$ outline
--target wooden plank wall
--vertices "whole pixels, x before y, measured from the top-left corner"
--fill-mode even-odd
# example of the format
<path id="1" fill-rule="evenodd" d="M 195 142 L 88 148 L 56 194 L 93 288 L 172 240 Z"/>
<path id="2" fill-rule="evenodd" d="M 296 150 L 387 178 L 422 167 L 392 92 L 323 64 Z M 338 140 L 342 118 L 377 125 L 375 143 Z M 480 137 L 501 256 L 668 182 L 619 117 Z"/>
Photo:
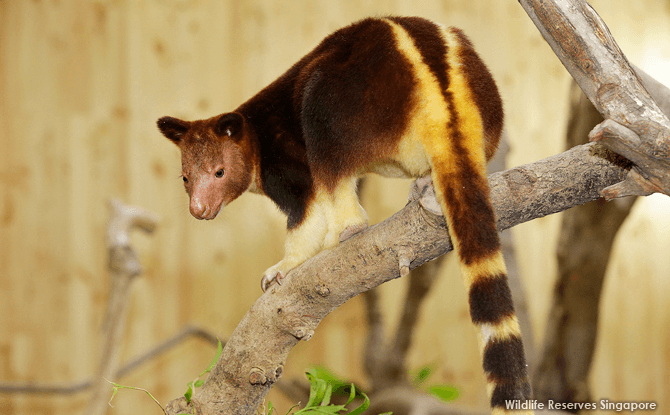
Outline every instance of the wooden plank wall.
<path id="1" fill-rule="evenodd" d="M 134 288 L 122 359 L 133 357 L 192 322 L 226 337 L 259 294 L 259 275 L 283 256 L 284 220 L 268 200 L 255 195 L 243 195 L 213 222 L 201 223 L 190 217 L 181 184 L 178 151 L 156 132 L 155 120 L 165 114 L 191 119 L 206 117 L 234 108 L 284 71 L 329 32 L 365 16 L 391 13 L 420 15 L 465 28 L 498 79 L 507 109 L 507 124 L 512 137 L 511 166 L 530 162 L 561 151 L 569 78 L 515 1 L 399 1 L 159 0 L 0 0 L 0 382 L 74 382 L 92 374 L 97 357 L 97 340 L 108 289 L 104 235 L 108 200 L 113 196 L 156 213 L 162 218 L 155 236 L 135 235 L 134 242 L 146 271 Z M 670 395 L 668 320 L 667 254 L 668 238 L 651 224 L 631 242 L 644 248 L 652 236 L 658 255 L 640 257 L 629 251 L 623 265 L 613 265 L 604 316 L 604 326 L 593 383 L 597 394 L 612 399 L 660 399 Z M 451 263 L 427 303 L 410 360 L 413 369 L 429 363 L 441 367 L 433 381 L 455 384 L 461 391 L 461 403 L 486 409 L 484 386 L 474 334 L 469 324 L 463 288 Z M 312 341 L 297 347 L 289 359 L 284 376 L 300 376 L 309 363 L 321 363 L 354 380 L 365 382 L 360 366 L 364 328 L 360 301 L 356 298 L 326 319 Z M 669 12 L 662 1 L 593 0 L 633 61 L 653 69 L 666 62 Z M 536 339 L 541 337 L 554 275 L 553 253 L 558 215 L 519 227 L 514 231 L 531 308 Z M 177 397 L 210 360 L 214 349 L 194 339 L 118 381 L 149 389 L 163 403 Z M 70 397 L 0 395 L 0 414 L 80 414 L 88 397 L 85 393 Z M 366 194 L 371 219 L 378 222 L 403 206 L 407 182 L 374 179 Z M 109 413 L 160 413 L 143 393 L 128 391 L 118 394 Z M 389 327 L 396 321 L 404 283 L 398 280 L 381 289 Z M 646 290 L 637 295 L 621 289 L 642 276 L 636 270 L 642 260 L 645 264 Z M 630 355 L 654 357 L 643 370 L 626 364 Z M 286 410 L 292 404 L 273 391 L 269 398 Z M 620 344 L 629 333 L 653 340 Z M 649 292 L 656 293 L 655 302 L 644 301 Z M 625 324 L 614 316 L 631 315 Z"/>

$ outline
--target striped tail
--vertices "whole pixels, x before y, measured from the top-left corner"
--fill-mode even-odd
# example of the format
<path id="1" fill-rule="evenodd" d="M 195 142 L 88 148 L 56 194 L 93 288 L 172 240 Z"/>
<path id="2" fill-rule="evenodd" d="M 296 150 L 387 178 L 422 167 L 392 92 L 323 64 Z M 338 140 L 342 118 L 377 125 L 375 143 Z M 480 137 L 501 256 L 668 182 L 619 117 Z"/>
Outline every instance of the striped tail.
<path id="1" fill-rule="evenodd" d="M 453 49 L 457 49 L 457 42 L 452 42 L 452 51 L 448 55 L 449 78 L 447 91 L 443 93 L 448 110 L 445 137 L 427 140 L 424 145 L 446 147 L 438 151 L 431 151 L 431 174 L 437 197 L 445 214 L 451 238 L 459 258 L 463 278 L 468 292 L 471 318 L 477 329 L 490 402 L 494 414 L 519 413 L 533 414 L 532 411 L 506 409 L 515 404 L 519 405 L 529 399 L 531 394 L 522 340 L 509 286 L 494 214 L 490 200 L 486 169 L 487 152 L 482 115 L 465 76 L 459 68 L 458 55 Z"/>
<path id="2" fill-rule="evenodd" d="M 530 389 L 522 342 L 509 288 L 486 177 L 486 163 L 495 150 L 502 128 L 502 104 L 492 77 L 473 49 L 468 39 L 457 29 L 448 29 L 417 18 L 390 18 L 386 20 L 392 28 L 398 48 L 412 65 L 416 82 L 416 105 L 409 128 L 421 141 L 428 157 L 435 191 L 448 225 L 451 238 L 459 257 L 464 280 L 468 291 L 471 317 L 478 331 L 491 406 L 494 414 L 533 412 L 508 410 L 507 405 L 520 404 L 530 398 Z"/>
<path id="3" fill-rule="evenodd" d="M 432 176 L 434 186 L 448 225 L 451 238 L 460 261 L 461 271 L 468 294 L 471 318 L 477 329 L 490 402 L 494 414 L 515 413 L 506 409 L 508 405 L 521 404 L 530 398 L 530 387 L 519 325 L 515 313 L 493 212 L 489 199 L 488 184 L 485 176 L 479 173 L 479 169 L 473 167 L 468 148 L 458 145 L 459 140 L 453 139 L 454 151 L 458 153 L 458 166 L 452 166 L 455 170 L 434 164 Z M 533 414 L 531 410 L 519 413 Z"/>
<path id="4" fill-rule="evenodd" d="M 520 404 L 531 398 L 531 393 L 520 329 L 515 313 L 492 206 L 486 173 L 486 162 L 492 152 L 489 143 L 497 144 L 498 136 L 486 141 L 485 136 L 500 134 L 499 130 L 488 128 L 486 117 L 491 111 L 483 106 L 480 91 L 473 90 L 473 82 L 465 70 L 472 71 L 477 62 L 467 50 L 471 46 L 461 33 L 451 30 L 442 33 L 450 50 L 447 54 L 447 78 L 443 83 L 442 94 L 446 104 L 446 126 L 442 127 L 443 137 L 426 138 L 424 144 L 427 148 L 434 147 L 431 152 L 431 174 L 437 197 L 442 207 L 452 241 L 459 258 L 463 279 L 468 292 L 471 318 L 477 329 L 490 402 L 494 414 L 519 413 L 533 414 L 533 411 L 506 409 Z M 464 58 L 471 65 L 463 71 Z"/>

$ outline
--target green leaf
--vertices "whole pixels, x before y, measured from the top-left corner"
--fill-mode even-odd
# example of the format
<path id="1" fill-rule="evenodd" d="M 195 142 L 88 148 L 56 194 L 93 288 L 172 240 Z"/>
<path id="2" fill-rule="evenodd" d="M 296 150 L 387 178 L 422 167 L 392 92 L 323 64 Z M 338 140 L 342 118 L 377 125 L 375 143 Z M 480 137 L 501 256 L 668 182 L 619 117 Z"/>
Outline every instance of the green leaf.
<path id="1" fill-rule="evenodd" d="M 212 361 L 206 370 L 201 373 L 198 377 L 200 377 L 206 373 L 209 373 L 217 363 L 219 358 L 222 353 L 223 347 L 221 341 L 217 339 L 218 343 L 217 350 L 216 354 Z"/>
<path id="2" fill-rule="evenodd" d="M 362 396 L 364 400 L 363 404 L 348 414 L 359 415 L 369 408 L 370 404 L 369 398 L 363 393 L 356 390 L 353 383 L 349 385 L 339 380 L 330 372 L 323 368 L 310 368 L 306 375 L 310 383 L 310 396 L 307 405 L 302 409 L 294 413 L 294 415 L 334 415 L 346 413 L 346 406 L 350 404 L 357 396 Z M 334 405 L 330 404 L 331 397 L 335 392 L 336 384 L 340 389 L 341 395 L 348 388 L 349 399 L 345 405 Z"/>
<path id="3" fill-rule="evenodd" d="M 418 386 L 420 385 L 432 374 L 433 370 L 430 366 L 426 366 L 422 368 L 421 368 L 415 377 L 413 381 L 414 386 Z"/>
<path id="4" fill-rule="evenodd" d="M 439 399 L 443 401 L 452 401 L 456 399 L 459 395 L 458 391 L 455 387 L 451 386 L 443 385 L 430 386 L 429 390 L 430 394 L 435 396 Z"/>
<path id="5" fill-rule="evenodd" d="M 322 366 L 318 365 L 310 366 L 309 372 L 313 374 L 316 378 L 322 379 L 330 383 L 341 382 L 335 374 L 328 369 Z"/>
<path id="6" fill-rule="evenodd" d="M 188 383 L 188 388 L 184 395 L 188 404 L 189 402 L 190 404 L 193 393 L 192 383 L 190 383 L 189 385 Z"/>
<path id="7" fill-rule="evenodd" d="M 193 383 L 194 387 L 200 387 L 206 382 L 203 380 L 198 380 Z"/>
<path id="8" fill-rule="evenodd" d="M 342 406 L 338 406 L 332 405 L 334 406 L 324 406 L 311 409 L 308 413 L 310 412 L 320 414 L 337 414 L 341 411 L 346 409 Z"/>
<path id="9" fill-rule="evenodd" d="M 353 383 L 351 383 L 350 388 L 350 395 L 348 400 L 346 404 L 344 405 L 348 405 L 355 399 L 356 395 L 356 391 Z"/>
<path id="10" fill-rule="evenodd" d="M 365 393 L 359 391 L 360 395 L 364 398 L 364 400 L 363 404 L 349 413 L 349 415 L 357 415 L 361 414 L 366 410 L 368 409 L 370 405 L 370 401 L 368 397 Z"/>
<path id="11" fill-rule="evenodd" d="M 332 385 L 327 383 L 326 382 L 326 387 L 322 400 L 320 404 L 322 406 L 326 406 L 330 404 L 330 401 L 332 393 Z"/>
<path id="12" fill-rule="evenodd" d="M 328 369 L 322 366 L 315 365 L 310 367 L 309 371 L 316 377 L 323 380 L 332 385 L 334 395 L 345 395 L 349 392 L 346 391 L 348 384 L 343 381 L 338 377 L 334 373 Z"/>
<path id="13" fill-rule="evenodd" d="M 322 401 L 326 391 L 327 386 L 328 386 L 325 380 L 317 378 L 310 370 L 306 374 L 310 383 L 310 396 L 307 404 L 305 408 L 319 406 Z"/>

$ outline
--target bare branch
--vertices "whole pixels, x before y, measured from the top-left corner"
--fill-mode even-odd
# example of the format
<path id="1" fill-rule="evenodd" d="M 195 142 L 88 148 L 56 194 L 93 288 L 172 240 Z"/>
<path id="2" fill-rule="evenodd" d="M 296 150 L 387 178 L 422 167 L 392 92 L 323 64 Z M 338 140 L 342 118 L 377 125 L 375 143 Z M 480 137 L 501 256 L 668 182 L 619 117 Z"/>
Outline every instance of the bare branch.
<path id="1" fill-rule="evenodd" d="M 120 378 L 128 374 L 138 367 L 150 360 L 155 358 L 189 338 L 194 337 L 200 338 L 215 346 L 217 345 L 217 339 L 215 335 L 201 328 L 192 326 L 186 326 L 178 333 L 128 362 L 119 368 L 114 377 L 115 379 Z M 78 393 L 86 390 L 92 386 L 93 382 L 92 377 L 84 380 L 73 382 L 66 384 L 37 384 L 33 382 L 29 383 L 0 383 L 0 393 L 52 394 L 63 394 L 65 395 Z"/>
<path id="2" fill-rule="evenodd" d="M 367 334 L 365 342 L 363 360 L 364 369 L 371 382 L 373 390 L 376 389 L 375 382 L 375 375 L 384 363 L 383 357 L 387 350 L 384 333 L 384 318 L 379 303 L 379 291 L 374 289 L 363 292 L 363 298 L 365 302 L 365 307 L 367 327 Z"/>
<path id="3" fill-rule="evenodd" d="M 585 0 L 518 0 L 521 4 L 558 57 L 590 100 L 605 119 L 611 120 L 608 125 L 611 136 L 601 144 L 625 157 L 634 155 L 635 173 L 628 176 L 625 184 L 608 189 L 604 194 L 608 198 L 624 196 L 637 191 L 644 196 L 650 191 L 660 191 L 670 196 L 670 122 L 644 87 L 641 81 L 614 40 L 606 25 L 591 6 Z M 613 121 L 629 129 L 639 137 L 639 144 L 634 151 L 625 142 L 625 137 L 632 138 L 630 134 L 614 139 L 619 129 L 612 128 Z M 596 134 L 594 138 L 603 138 Z"/>
<path id="4" fill-rule="evenodd" d="M 654 170 L 662 170 L 667 163 L 661 160 L 649 157 L 641 151 L 641 139 L 636 133 L 624 126 L 612 120 L 605 120 L 594 128 L 589 135 L 591 141 L 598 142 L 615 152 L 625 157 L 634 163 L 639 166 L 645 166 L 645 171 Z M 604 189 L 603 196 L 608 200 L 615 198 L 635 195 L 646 196 L 656 192 L 663 192 L 663 189 L 657 184 L 651 181 L 646 180 L 642 175 L 635 170 L 631 170 L 624 181 Z"/>
<path id="5" fill-rule="evenodd" d="M 135 277 L 141 274 L 142 270 L 136 255 L 131 246 L 129 233 L 134 227 L 149 233 L 154 230 L 157 220 L 155 216 L 139 208 L 124 205 L 117 200 L 112 200 L 109 205 L 112 211 L 107 230 L 107 241 L 109 252 L 109 264 L 111 284 L 111 292 L 109 297 L 104 326 L 99 366 L 93 379 L 93 395 L 86 410 L 85 414 L 101 414 L 105 412 L 107 403 L 109 386 L 105 379 L 111 379 L 116 373 L 118 369 L 118 353 L 122 336 L 128 300 Z"/>

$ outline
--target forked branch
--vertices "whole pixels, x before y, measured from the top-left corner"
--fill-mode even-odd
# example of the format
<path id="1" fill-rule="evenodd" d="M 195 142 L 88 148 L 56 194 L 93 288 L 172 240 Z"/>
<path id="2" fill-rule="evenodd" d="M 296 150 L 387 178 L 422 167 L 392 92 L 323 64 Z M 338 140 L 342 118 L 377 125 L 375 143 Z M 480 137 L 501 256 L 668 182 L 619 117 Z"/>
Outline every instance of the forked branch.
<path id="1" fill-rule="evenodd" d="M 592 141 L 598 141 L 606 147 L 633 162 L 635 166 L 623 182 L 604 190 L 603 195 L 608 199 L 636 194 L 644 196 L 657 191 L 670 195 L 670 120 L 665 116 L 644 86 L 640 78 L 621 51 L 604 22 L 591 6 L 584 0 L 518 0 L 558 57 L 605 120 L 605 124 L 598 126 L 590 136 Z"/>

